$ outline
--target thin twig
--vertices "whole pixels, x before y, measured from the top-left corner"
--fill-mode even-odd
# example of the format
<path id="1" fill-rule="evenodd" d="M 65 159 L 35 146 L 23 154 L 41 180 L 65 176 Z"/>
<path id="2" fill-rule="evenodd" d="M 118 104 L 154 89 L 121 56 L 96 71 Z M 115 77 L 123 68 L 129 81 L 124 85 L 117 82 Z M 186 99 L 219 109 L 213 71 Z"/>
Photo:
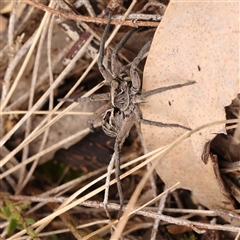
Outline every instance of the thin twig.
<path id="1" fill-rule="evenodd" d="M 36 31 L 35 31 L 32 36 L 28 39 L 20 49 L 16 55 L 15 56 L 13 60 L 9 63 L 8 67 L 4 76 L 4 82 L 10 82 L 11 79 L 13 74 L 13 71 L 16 70 L 16 67 L 19 62 L 26 53 L 29 48 L 32 44 L 33 41 L 36 34 Z M 6 94 L 1 93 L 5 96 L 4 97 L 2 95 L 2 103 L 5 98 L 5 97 Z M 5 85 L 4 83 L 3 86 Z"/>
<path id="2" fill-rule="evenodd" d="M 93 176 L 105 171 L 107 167 L 103 167 L 103 168 L 87 174 L 64 184 L 60 186 L 43 193 L 38 196 L 13 195 L 9 195 L 1 192 L 1 198 L 5 197 L 9 199 L 14 201 L 27 202 L 37 202 L 46 203 L 51 202 L 62 203 L 68 199 L 67 197 L 47 197 L 47 196 L 65 189 L 70 186 L 74 187 L 78 184 L 85 181 Z M 190 213 L 191 215 L 212 216 L 222 216 L 227 215 L 239 220 L 240 216 L 234 212 L 220 209 L 216 210 L 208 210 L 188 209 L 168 208 L 164 208 L 161 212 L 178 213 L 182 213 L 184 218 L 186 213 Z M 97 201 L 85 201 L 79 205 L 89 207 L 96 208 L 102 208 L 105 203 Z M 113 203 L 108 203 L 107 208 L 114 210 L 118 210 L 121 205 Z M 151 213 L 158 209 L 155 207 L 145 207 L 143 212 L 149 212 Z M 161 208 L 165 205 L 162 205 L 163 199 L 160 208 Z M 161 199 L 165 198 L 163 195 Z M 29 214 L 30 212 L 26 213 Z"/>
<path id="3" fill-rule="evenodd" d="M 166 200 L 169 192 L 167 191 L 162 197 L 159 202 L 159 205 L 157 213 L 160 214 L 162 214 L 163 210 L 164 209 Z M 151 239 L 149 240 L 155 240 L 156 238 L 157 233 L 159 225 L 161 220 L 159 219 L 155 219 L 152 230 L 151 235 Z"/>
<path id="4" fill-rule="evenodd" d="M 14 54 L 15 50 L 14 43 L 14 33 L 16 20 L 18 4 L 18 1 L 14 1 L 13 4 L 11 13 L 9 21 L 8 34 L 8 46 L 9 54 Z M 10 56 L 9 61 L 10 59 L 9 63 L 10 61 L 11 63 L 11 58 L 14 56 Z"/>
<path id="5" fill-rule="evenodd" d="M 107 19 L 103 18 L 92 17 L 79 15 L 76 15 L 61 11 L 62 10 L 56 10 L 39 3 L 31 1 L 32 0 L 21 0 L 26 3 L 42 10 L 58 16 L 60 16 L 67 19 L 78 20 L 85 22 L 91 22 L 95 23 L 106 24 L 107 23 Z M 157 27 L 159 24 L 159 22 L 148 22 L 142 21 L 122 20 L 114 20 L 114 18 L 111 22 L 111 24 L 116 25 L 122 25 L 134 27 L 138 26 L 153 27 Z"/>
<path id="6" fill-rule="evenodd" d="M 144 14 L 136 13 L 133 13 L 129 14 L 129 15 L 127 19 L 129 19 L 133 21 L 137 22 L 137 26 L 138 25 L 138 21 L 141 20 L 148 21 L 152 20 L 153 21 L 161 21 L 163 16 L 162 16 L 158 14 Z M 123 16 L 119 15 L 114 15 L 112 19 L 119 19 Z"/>
<path id="7" fill-rule="evenodd" d="M 240 227 L 236 227 L 228 225 L 219 225 L 215 224 L 215 225 L 210 224 L 191 221 L 179 218 L 176 218 L 161 214 L 158 213 L 141 210 L 135 211 L 134 209 L 134 213 L 144 216 L 146 216 L 154 219 L 158 219 L 166 222 L 171 223 L 178 225 L 188 226 L 190 227 L 194 226 L 198 228 L 209 229 L 216 230 L 231 231 L 236 232 L 240 231 Z M 100 208 L 98 207 L 103 207 L 103 203 L 96 202 L 92 201 L 86 201 L 81 204 L 81 205 L 89 207 Z M 109 203 L 107 207 L 110 209 L 119 210 L 120 206 L 120 205 L 112 203 Z M 126 207 L 124 207 L 125 211 Z"/>
<path id="8" fill-rule="evenodd" d="M 12 10 L 9 21 L 8 34 L 8 63 L 11 64 L 16 50 L 14 46 L 14 33 L 16 17 L 17 12 L 17 8 L 18 2 L 14 2 L 13 5 Z M 8 79 L 4 78 L 4 83 L 2 86 L 2 91 L 1 102 L 3 102 L 9 90 L 11 83 L 9 77 Z M 9 67 L 8 68 L 9 70 Z"/>

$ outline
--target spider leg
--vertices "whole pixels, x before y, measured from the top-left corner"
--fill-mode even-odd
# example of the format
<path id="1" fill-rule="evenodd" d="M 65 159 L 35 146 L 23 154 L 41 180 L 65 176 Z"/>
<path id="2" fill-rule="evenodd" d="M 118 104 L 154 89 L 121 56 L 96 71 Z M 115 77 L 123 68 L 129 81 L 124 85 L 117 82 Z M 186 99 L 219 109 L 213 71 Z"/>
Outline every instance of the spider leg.
<path id="1" fill-rule="evenodd" d="M 148 91 L 140 95 L 140 99 L 136 98 L 136 103 L 140 103 L 141 102 L 146 98 L 152 95 L 166 91 L 194 84 L 197 83 L 194 81 L 188 81 L 188 82 L 181 84 L 176 84 L 171 86 L 163 87 L 158 88 L 153 90 Z M 149 120 L 143 119 L 142 116 L 140 109 L 137 107 L 135 111 L 135 113 L 138 119 L 141 123 L 155 126 L 162 127 L 174 127 L 181 128 L 187 130 L 191 130 L 191 129 L 185 126 L 179 124 L 171 123 L 167 123 L 157 122 Z"/>
<path id="2" fill-rule="evenodd" d="M 127 33 L 116 46 L 113 50 L 111 57 L 111 71 L 114 77 L 115 77 L 119 74 L 118 70 L 119 71 L 117 66 L 119 65 L 118 58 L 118 54 L 119 52 L 135 31 L 139 30 L 138 28 L 134 28 L 127 32 Z"/>
<path id="3" fill-rule="evenodd" d="M 114 164 L 115 162 L 115 175 L 116 181 L 118 192 L 120 204 L 120 208 L 118 214 L 118 219 L 120 219 L 122 215 L 123 209 L 122 211 L 124 204 L 124 198 L 121 184 L 120 175 L 120 150 L 121 148 L 118 142 L 116 142 L 114 146 L 115 159 Z"/>
<path id="4" fill-rule="evenodd" d="M 102 36 L 99 48 L 99 57 L 97 62 L 98 64 L 99 69 L 102 75 L 107 82 L 110 83 L 112 79 L 112 77 L 109 71 L 105 68 L 103 64 L 104 54 L 104 50 L 107 34 L 109 30 L 110 26 L 111 19 L 112 13 L 113 12 L 109 11 L 108 18 L 108 22 L 104 31 L 102 35 Z"/>
<path id="5" fill-rule="evenodd" d="M 94 131 L 94 125 L 93 125 L 97 118 L 105 112 L 110 108 L 111 108 L 111 103 L 108 103 L 106 104 L 101 107 L 88 118 L 87 123 L 88 126 L 91 131 Z"/>
<path id="6" fill-rule="evenodd" d="M 140 91 L 141 85 L 141 81 L 139 76 L 137 72 L 137 67 L 140 62 L 146 53 L 148 52 L 151 45 L 151 41 L 150 41 L 146 43 L 136 57 L 133 61 L 131 65 L 130 71 L 130 75 L 132 80 L 132 85 L 131 89 L 134 94 L 138 93 Z"/>
<path id="7" fill-rule="evenodd" d="M 120 151 L 125 140 L 129 134 L 130 131 L 134 123 L 134 120 L 135 116 L 133 115 L 127 116 L 124 120 L 120 130 L 116 138 L 115 145 L 114 144 L 115 163 L 115 176 L 116 178 L 118 191 L 120 203 L 120 207 L 118 215 L 118 219 L 121 217 L 123 209 L 122 211 L 122 209 L 124 204 L 124 200 L 121 183 L 120 178 Z"/>
<path id="8" fill-rule="evenodd" d="M 148 120 L 143 118 L 142 115 L 141 111 L 138 106 L 135 106 L 134 112 L 136 119 L 140 122 L 144 124 L 149 125 L 160 127 L 168 127 L 173 128 L 171 127 L 177 128 L 181 128 L 186 130 L 190 130 L 192 129 L 185 126 L 179 124 L 171 123 L 165 123 L 159 122 Z"/>
<path id="9" fill-rule="evenodd" d="M 186 130 L 190 130 L 192 129 L 185 126 L 179 124 L 167 123 L 157 122 L 149 120 L 147 120 L 142 118 L 140 119 L 141 123 L 154 126 L 161 127 L 168 127 L 173 128 L 171 127 L 177 128 L 181 128 Z"/>
<path id="10" fill-rule="evenodd" d="M 95 94 L 89 97 L 75 98 L 62 98 L 58 99 L 58 101 L 71 102 L 88 102 L 101 101 L 110 100 L 110 94 L 108 93 L 103 93 L 101 94 Z"/>
<path id="11" fill-rule="evenodd" d="M 165 87 L 161 87 L 153 90 L 147 91 L 143 93 L 140 95 L 140 99 L 143 100 L 148 97 L 152 95 L 166 91 L 173 89 L 180 88 L 186 86 L 191 85 L 196 83 L 196 81 L 188 81 L 188 82 L 181 84 L 177 84 Z"/>

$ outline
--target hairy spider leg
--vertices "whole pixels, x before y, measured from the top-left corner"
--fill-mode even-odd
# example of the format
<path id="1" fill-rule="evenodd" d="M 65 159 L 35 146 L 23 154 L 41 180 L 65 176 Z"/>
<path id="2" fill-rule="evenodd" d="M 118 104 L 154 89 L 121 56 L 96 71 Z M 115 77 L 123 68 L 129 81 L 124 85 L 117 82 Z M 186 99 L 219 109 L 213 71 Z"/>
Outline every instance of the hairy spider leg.
<path id="1" fill-rule="evenodd" d="M 188 81 L 188 82 L 181 84 L 176 84 L 171 86 L 163 87 L 158 88 L 153 90 L 147 91 L 141 94 L 140 97 L 140 101 L 137 102 L 143 102 L 147 97 L 166 91 L 173 89 L 180 88 L 182 87 L 191 85 L 197 83 L 194 81 Z M 151 125 L 159 127 L 170 127 L 181 128 L 186 130 L 190 130 L 192 129 L 179 124 L 169 123 L 165 123 L 153 121 L 145 119 L 142 118 L 142 115 L 139 108 L 138 114 L 140 115 L 139 119 L 141 123 L 149 125 Z"/>
<path id="2" fill-rule="evenodd" d="M 106 81 L 109 85 L 110 84 L 113 78 L 112 79 L 111 73 L 107 70 L 103 64 L 104 54 L 104 50 L 107 34 L 110 28 L 111 19 L 112 13 L 110 10 L 108 16 L 108 21 L 105 29 L 102 35 L 101 42 L 100 40 L 99 53 L 99 57 L 97 63 L 100 71 L 103 77 Z"/>
<path id="3" fill-rule="evenodd" d="M 162 92 L 174 89 L 179 88 L 186 86 L 191 85 L 196 83 L 196 81 L 188 81 L 188 82 L 181 84 L 177 84 L 165 87 L 161 87 L 156 89 L 150 90 L 145 92 L 140 95 L 140 99 L 143 101 L 148 97 L 152 95 L 159 94 L 157 93 L 162 93 Z"/>
<path id="4" fill-rule="evenodd" d="M 139 28 L 134 28 L 127 32 L 127 33 L 115 47 L 112 52 L 111 57 L 111 71 L 114 77 L 117 77 L 119 74 L 120 73 L 116 71 L 118 63 L 118 54 L 119 52 L 123 47 L 132 35 L 135 32 L 139 30 Z"/>
<path id="5" fill-rule="evenodd" d="M 141 86 L 142 84 L 139 75 L 136 70 L 137 70 L 137 67 L 145 54 L 149 51 L 151 44 L 152 41 L 148 41 L 143 47 L 138 54 L 134 59 L 131 65 L 130 70 L 130 77 L 131 75 L 132 85 L 131 90 L 133 94 L 136 94 L 140 92 Z"/>
<path id="6" fill-rule="evenodd" d="M 102 106 L 89 117 L 87 121 L 87 124 L 91 132 L 92 131 L 93 133 L 94 129 L 94 123 L 97 119 L 98 118 L 105 112 L 110 108 L 111 108 L 111 104 L 110 102 Z"/>
<path id="7" fill-rule="evenodd" d="M 160 127 L 164 127 L 173 128 L 171 127 L 177 128 L 181 128 L 186 130 L 190 130 L 192 129 L 185 126 L 178 124 L 165 123 L 153 121 L 141 118 L 140 121 L 142 123 L 148 125 Z"/>
<path id="8" fill-rule="evenodd" d="M 91 96 L 87 97 L 73 98 L 62 98 L 58 99 L 58 101 L 71 102 L 86 102 L 103 101 L 110 100 L 110 93 L 102 93 L 100 94 L 95 94 Z"/>
<path id="9" fill-rule="evenodd" d="M 135 121 L 135 117 L 134 115 L 130 115 L 123 120 L 123 123 L 119 132 L 119 133 L 116 138 L 114 146 L 115 160 L 115 174 L 118 191 L 120 204 L 120 207 L 118 215 L 118 219 L 120 219 L 121 216 L 123 211 L 124 200 L 121 183 L 120 174 L 120 151 L 125 140 L 129 134 L 130 131 Z"/>

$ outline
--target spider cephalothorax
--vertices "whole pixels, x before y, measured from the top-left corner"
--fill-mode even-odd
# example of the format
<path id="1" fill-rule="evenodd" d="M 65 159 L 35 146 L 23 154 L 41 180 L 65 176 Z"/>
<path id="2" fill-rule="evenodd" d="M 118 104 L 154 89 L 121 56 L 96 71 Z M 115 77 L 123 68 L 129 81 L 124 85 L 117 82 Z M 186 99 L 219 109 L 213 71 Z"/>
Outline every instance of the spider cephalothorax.
<path id="1" fill-rule="evenodd" d="M 102 120 L 102 128 L 105 134 L 111 137 L 117 137 L 118 134 L 121 128 L 122 123 L 124 119 L 124 115 L 123 112 L 116 108 L 110 108 L 112 109 L 108 109 L 104 114 Z"/>
<path id="2" fill-rule="evenodd" d="M 110 88 L 110 92 L 103 94 L 97 94 L 88 98 L 70 99 L 62 99 L 60 100 L 75 102 L 95 101 L 102 100 L 109 100 L 109 102 L 94 113 L 88 120 L 88 126 L 92 129 L 95 120 L 101 115 L 103 115 L 102 120 L 102 130 L 109 136 L 115 138 L 114 152 L 113 156 L 115 163 L 115 173 L 120 201 L 120 217 L 123 204 L 123 197 L 120 179 L 120 150 L 133 125 L 137 121 L 141 122 L 141 123 L 153 125 L 161 127 L 176 127 L 189 130 L 188 127 L 174 123 L 168 123 L 154 122 L 149 120 L 143 119 L 138 104 L 143 101 L 149 96 L 169 90 L 194 84 L 196 81 L 189 81 L 185 83 L 159 88 L 141 94 L 141 81 L 137 71 L 137 67 L 140 62 L 149 49 L 151 44 L 150 41 L 146 43 L 133 61 L 125 67 L 121 67 L 119 72 L 113 67 L 119 65 L 118 58 L 118 53 L 129 38 L 137 30 L 135 29 L 130 30 L 126 35 L 119 43 L 112 52 L 110 69 L 106 69 L 103 64 L 104 54 L 104 47 L 107 33 L 109 29 L 111 20 L 111 10 L 108 16 L 108 23 L 105 29 L 100 43 L 98 65 L 100 71 L 106 83 Z"/>

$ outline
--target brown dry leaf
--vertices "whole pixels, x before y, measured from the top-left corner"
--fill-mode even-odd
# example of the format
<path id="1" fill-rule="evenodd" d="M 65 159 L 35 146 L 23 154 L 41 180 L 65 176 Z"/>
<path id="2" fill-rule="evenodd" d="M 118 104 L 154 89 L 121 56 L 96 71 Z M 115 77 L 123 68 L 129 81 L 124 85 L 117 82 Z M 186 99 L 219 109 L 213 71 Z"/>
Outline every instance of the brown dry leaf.
<path id="1" fill-rule="evenodd" d="M 205 124 L 225 119 L 225 112 L 224 107 L 230 104 L 239 91 L 239 2 L 213 2 L 171 2 L 164 17 L 155 34 L 145 67 L 143 86 L 143 92 L 160 87 L 183 83 L 189 80 L 195 80 L 196 84 L 172 90 L 150 97 L 141 107 L 144 118 L 165 123 L 177 123 L 194 129 Z M 211 140 L 219 133 L 225 133 L 225 126 L 223 124 L 209 127 L 198 132 L 175 148 L 169 154 L 159 161 L 156 171 L 168 187 L 181 181 L 181 188 L 191 190 L 193 194 L 200 203 L 209 208 L 215 208 L 234 209 L 232 202 L 220 178 L 217 163 L 210 158 L 205 165 L 201 159 L 205 143 Z M 149 151 L 171 143 L 186 131 L 179 128 L 159 128 L 151 126 L 142 125 L 143 134 Z"/>

